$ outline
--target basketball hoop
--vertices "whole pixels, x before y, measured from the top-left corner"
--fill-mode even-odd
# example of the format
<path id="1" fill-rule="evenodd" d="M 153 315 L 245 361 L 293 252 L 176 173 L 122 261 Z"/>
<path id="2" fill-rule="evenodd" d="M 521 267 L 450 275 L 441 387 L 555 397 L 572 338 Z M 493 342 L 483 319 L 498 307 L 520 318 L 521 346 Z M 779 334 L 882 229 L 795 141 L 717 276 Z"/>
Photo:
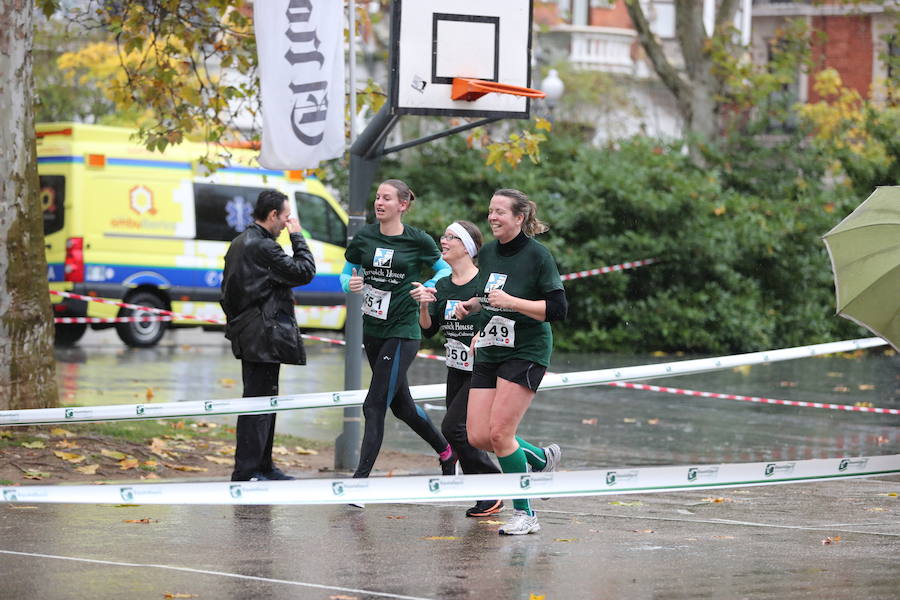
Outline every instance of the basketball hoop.
<path id="1" fill-rule="evenodd" d="M 456 100 L 474 101 L 488 93 L 498 93 L 531 98 L 541 98 L 545 97 L 545 93 L 540 90 L 514 85 L 494 82 L 480 79 L 455 77 L 452 82 L 451 99 Z"/>

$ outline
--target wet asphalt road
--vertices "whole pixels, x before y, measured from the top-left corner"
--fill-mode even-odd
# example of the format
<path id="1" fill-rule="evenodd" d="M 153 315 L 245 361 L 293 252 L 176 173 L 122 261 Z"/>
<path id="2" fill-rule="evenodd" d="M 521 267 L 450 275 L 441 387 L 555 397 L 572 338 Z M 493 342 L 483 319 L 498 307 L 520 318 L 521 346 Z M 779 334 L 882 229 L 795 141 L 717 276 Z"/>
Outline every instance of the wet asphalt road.
<path id="1" fill-rule="evenodd" d="M 559 499 L 536 503 L 543 531 L 517 539 L 497 536 L 498 520 L 465 519 L 465 505 L 370 505 L 364 511 L 342 506 L 170 506 L 0 505 L 0 598 L 164 598 L 166 593 L 205 598 L 502 598 L 865 598 L 899 598 L 900 590 L 900 477 L 696 492 Z M 562 441 L 565 469 L 631 465 L 777 460 L 900 453 L 899 418 L 678 397 L 606 388 L 587 388 L 539 395 L 522 429 L 537 441 Z M 127 351 L 110 332 L 89 332 L 80 347 L 59 354 L 59 381 L 68 401 L 80 404 L 134 402 L 152 388 L 155 401 L 240 396 L 239 368 L 218 334 L 180 331 L 153 350 Z M 897 357 L 834 358 L 783 362 L 746 371 L 677 378 L 659 384 L 796 399 L 899 406 Z M 283 370 L 282 392 L 297 393 L 342 388 L 342 349 L 310 344 L 310 366 Z M 279 429 L 328 441 L 340 428 L 340 411 L 297 411 L 279 416 Z M 553 365 L 559 371 L 642 363 L 640 357 L 569 356 Z M 389 425 L 385 447 L 425 453 L 421 442 L 398 425 Z M 416 361 L 411 376 L 413 383 L 432 383 L 441 377 L 441 366 Z"/>

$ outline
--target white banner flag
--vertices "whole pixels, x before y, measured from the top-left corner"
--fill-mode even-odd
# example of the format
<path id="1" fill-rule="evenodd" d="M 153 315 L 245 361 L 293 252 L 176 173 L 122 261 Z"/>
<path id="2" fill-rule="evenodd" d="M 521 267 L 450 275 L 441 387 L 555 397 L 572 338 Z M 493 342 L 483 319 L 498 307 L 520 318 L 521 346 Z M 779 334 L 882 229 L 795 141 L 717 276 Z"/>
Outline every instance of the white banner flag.
<path id="1" fill-rule="evenodd" d="M 343 3 L 336 0 L 257 0 L 254 4 L 254 22 L 259 62 L 263 124 L 262 146 L 259 161 L 264 168 L 279 170 L 315 168 L 321 161 L 341 156 L 345 145 L 344 120 L 344 100 Z"/>

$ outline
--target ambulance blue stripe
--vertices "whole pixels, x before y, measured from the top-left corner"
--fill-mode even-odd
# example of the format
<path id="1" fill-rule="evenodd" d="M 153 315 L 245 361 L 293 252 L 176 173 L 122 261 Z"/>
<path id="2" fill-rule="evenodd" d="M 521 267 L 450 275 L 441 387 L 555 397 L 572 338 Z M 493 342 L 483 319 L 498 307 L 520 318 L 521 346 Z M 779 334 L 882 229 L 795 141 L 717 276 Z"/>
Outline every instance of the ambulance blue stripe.
<path id="1" fill-rule="evenodd" d="M 157 285 L 167 282 L 167 287 L 180 286 L 219 288 L 222 271 L 207 269 L 197 269 L 170 267 L 157 267 L 149 268 L 145 265 L 108 265 L 85 263 L 85 275 L 95 272 L 105 273 L 109 268 L 114 273 L 113 278 L 85 281 L 85 283 L 121 284 L 127 279 L 138 274 L 142 274 L 128 283 L 132 285 L 150 284 Z M 296 288 L 304 292 L 330 292 L 343 293 L 338 274 L 317 274 L 309 284 Z M 48 281 L 64 281 L 62 263 L 51 263 L 48 274 Z"/>
<path id="2" fill-rule="evenodd" d="M 51 163 L 75 163 L 80 164 L 84 163 L 84 156 L 46 156 L 44 157 L 38 157 L 36 161 L 40 164 Z"/>
<path id="3" fill-rule="evenodd" d="M 135 167 L 158 168 L 168 168 L 175 169 L 190 170 L 192 167 L 191 162 L 158 160 L 138 159 L 107 158 L 107 166 L 122 166 Z"/>
<path id="4" fill-rule="evenodd" d="M 274 176 L 283 177 L 284 173 L 283 171 L 271 170 L 259 168 L 243 167 L 226 167 L 219 169 L 220 172 L 245 174 Z"/>

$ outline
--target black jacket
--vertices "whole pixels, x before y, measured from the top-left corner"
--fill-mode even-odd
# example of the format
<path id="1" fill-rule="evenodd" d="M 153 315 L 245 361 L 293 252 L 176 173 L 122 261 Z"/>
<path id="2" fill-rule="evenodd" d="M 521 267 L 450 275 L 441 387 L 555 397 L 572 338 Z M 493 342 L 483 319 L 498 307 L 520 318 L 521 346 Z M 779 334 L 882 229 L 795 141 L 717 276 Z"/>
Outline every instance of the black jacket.
<path id="1" fill-rule="evenodd" d="M 220 302 L 227 319 L 225 334 L 232 343 L 232 350 L 236 358 L 254 362 L 298 364 L 306 364 L 305 353 L 294 313 L 292 288 L 309 283 L 317 272 L 314 259 L 301 233 L 290 234 L 293 257 L 287 255 L 268 230 L 255 222 L 233 240 L 226 254 L 221 291 Z"/>

